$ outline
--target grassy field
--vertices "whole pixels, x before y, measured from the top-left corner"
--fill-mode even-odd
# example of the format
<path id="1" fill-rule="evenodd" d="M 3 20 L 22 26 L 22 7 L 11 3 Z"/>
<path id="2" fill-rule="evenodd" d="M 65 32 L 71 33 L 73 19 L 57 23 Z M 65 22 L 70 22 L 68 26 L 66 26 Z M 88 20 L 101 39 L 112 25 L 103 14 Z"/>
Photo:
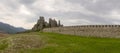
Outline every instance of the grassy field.
<path id="1" fill-rule="evenodd" d="M 83 37 L 72 35 L 68 35 L 53 33 L 47 33 L 35 32 L 30 32 L 32 33 L 15 34 L 11 35 L 11 36 L 0 39 L 0 52 L 3 53 L 120 53 L 120 39 L 110 38 L 105 38 L 89 37 Z"/>

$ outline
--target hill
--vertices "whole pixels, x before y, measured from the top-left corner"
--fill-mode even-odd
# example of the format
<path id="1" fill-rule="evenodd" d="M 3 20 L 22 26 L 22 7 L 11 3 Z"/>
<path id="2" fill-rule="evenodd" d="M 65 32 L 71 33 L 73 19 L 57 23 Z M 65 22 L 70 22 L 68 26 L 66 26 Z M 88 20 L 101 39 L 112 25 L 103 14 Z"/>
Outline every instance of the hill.
<path id="1" fill-rule="evenodd" d="M 1 31 L 5 33 L 15 33 L 25 31 L 25 29 L 21 28 L 17 28 L 5 23 L 0 22 L 0 31 Z"/>
<path id="2" fill-rule="evenodd" d="M 84 37 L 72 35 L 68 35 L 53 33 L 35 32 L 30 32 L 32 33 L 15 34 L 13 36 L 5 37 L 4 39 L 0 39 L 1 40 L 0 43 L 0 52 L 3 53 L 120 53 L 120 39 L 110 38 L 106 38 L 90 37 Z"/>

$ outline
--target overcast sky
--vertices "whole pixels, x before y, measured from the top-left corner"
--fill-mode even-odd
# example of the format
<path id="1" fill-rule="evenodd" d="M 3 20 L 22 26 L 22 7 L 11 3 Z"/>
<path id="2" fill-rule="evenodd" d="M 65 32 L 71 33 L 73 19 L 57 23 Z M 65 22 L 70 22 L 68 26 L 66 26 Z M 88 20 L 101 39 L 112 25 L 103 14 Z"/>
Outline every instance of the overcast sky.
<path id="1" fill-rule="evenodd" d="M 2 22 L 7 23 L 16 27 L 22 27 L 28 29 L 32 28 L 35 23 L 36 23 L 39 18 L 39 16 L 44 16 L 47 21 L 48 21 L 49 18 L 54 18 L 58 20 L 62 20 L 60 21 L 65 25 L 79 25 L 84 24 L 82 25 L 90 24 L 88 25 L 93 24 L 91 25 L 98 24 L 120 24 L 120 0 L 0 0 L 0 22 Z"/>

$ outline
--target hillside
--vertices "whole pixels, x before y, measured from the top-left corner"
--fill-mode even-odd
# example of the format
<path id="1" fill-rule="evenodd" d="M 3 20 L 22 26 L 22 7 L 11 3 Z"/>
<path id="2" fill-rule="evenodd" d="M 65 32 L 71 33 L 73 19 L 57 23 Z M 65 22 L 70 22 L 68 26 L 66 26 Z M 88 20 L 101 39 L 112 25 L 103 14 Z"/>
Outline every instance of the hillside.
<path id="1" fill-rule="evenodd" d="M 0 52 L 5 53 L 120 53 L 120 39 L 109 38 L 105 38 L 89 37 L 83 37 L 79 36 L 67 35 L 61 34 L 51 33 L 31 32 L 31 33 L 15 34 L 11 36 L 2 38 L 0 40 L 1 40 L 0 43 Z"/>
<path id="2" fill-rule="evenodd" d="M 25 31 L 25 29 L 21 28 L 17 28 L 5 23 L 0 22 L 0 31 L 7 33 L 15 33 Z"/>

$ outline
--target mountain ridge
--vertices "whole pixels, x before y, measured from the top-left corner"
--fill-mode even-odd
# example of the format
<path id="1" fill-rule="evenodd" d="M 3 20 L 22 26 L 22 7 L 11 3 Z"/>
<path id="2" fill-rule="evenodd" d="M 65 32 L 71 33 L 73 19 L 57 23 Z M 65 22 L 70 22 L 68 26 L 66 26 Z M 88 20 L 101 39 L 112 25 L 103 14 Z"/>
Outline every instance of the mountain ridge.
<path id="1" fill-rule="evenodd" d="M 6 23 L 0 22 L 0 31 L 4 32 L 5 33 L 13 34 L 14 33 L 26 31 L 27 30 L 21 27 L 18 28 L 13 26 Z"/>

